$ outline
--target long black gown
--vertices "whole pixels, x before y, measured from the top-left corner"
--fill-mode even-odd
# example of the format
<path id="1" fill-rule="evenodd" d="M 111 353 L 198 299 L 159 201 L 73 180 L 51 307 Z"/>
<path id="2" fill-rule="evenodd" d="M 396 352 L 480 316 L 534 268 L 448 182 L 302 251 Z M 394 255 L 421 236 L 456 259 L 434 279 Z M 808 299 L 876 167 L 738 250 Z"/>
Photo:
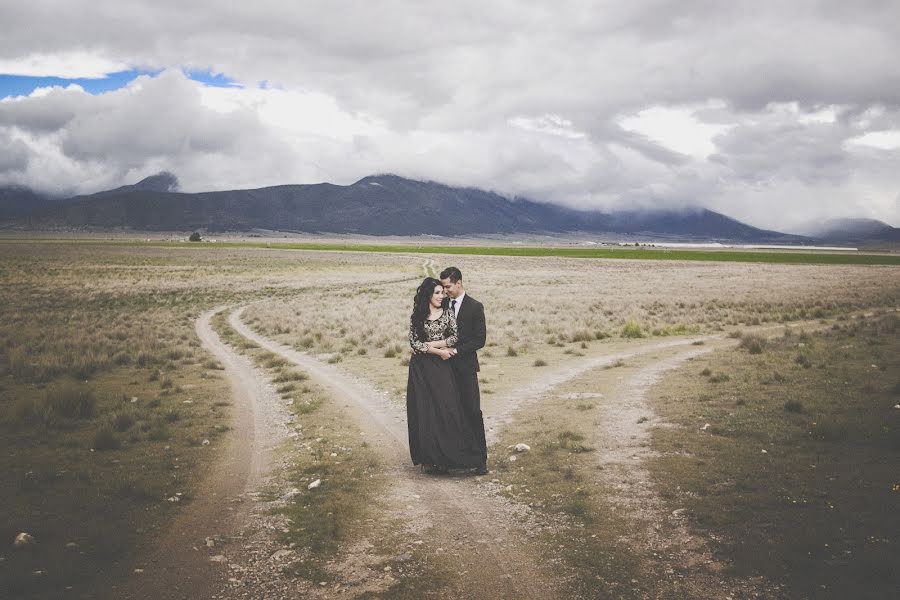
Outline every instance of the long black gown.
<path id="1" fill-rule="evenodd" d="M 407 390 L 407 414 L 410 452 L 413 464 L 428 464 L 450 468 L 466 468 L 477 467 L 484 461 L 475 433 L 463 412 L 458 389 L 450 363 L 435 355 L 426 353 L 427 347 L 425 342 L 445 339 L 451 348 L 457 341 L 457 325 L 452 310 L 446 309 L 438 319 L 425 321 L 424 328 L 427 339 L 422 339 L 411 322 L 409 340 L 414 353 L 410 360 Z"/>

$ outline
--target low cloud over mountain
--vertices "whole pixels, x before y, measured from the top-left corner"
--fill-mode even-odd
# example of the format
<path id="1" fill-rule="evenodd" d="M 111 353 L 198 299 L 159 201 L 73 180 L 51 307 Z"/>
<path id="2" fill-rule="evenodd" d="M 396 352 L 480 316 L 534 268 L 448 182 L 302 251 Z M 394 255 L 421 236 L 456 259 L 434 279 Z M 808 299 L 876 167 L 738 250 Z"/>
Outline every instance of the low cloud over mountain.
<path id="1" fill-rule="evenodd" d="M 176 192 L 178 180 L 167 172 L 132 185 L 90 195 L 40 204 L 26 215 L 20 210 L 7 213 L 7 225 L 34 228 L 128 228 L 138 230 L 176 231 L 193 230 L 244 232 L 263 229 L 297 232 L 380 235 L 423 235 L 462 236 L 488 234 L 584 232 L 654 236 L 677 236 L 690 239 L 760 242 L 800 242 L 803 238 L 755 228 L 715 212 L 697 208 L 671 210 L 602 212 L 577 210 L 520 198 L 512 200 L 494 193 L 473 188 L 457 188 L 433 182 L 414 181 L 393 175 L 369 176 L 349 186 L 328 184 L 275 186 L 265 188 L 188 194 Z"/>

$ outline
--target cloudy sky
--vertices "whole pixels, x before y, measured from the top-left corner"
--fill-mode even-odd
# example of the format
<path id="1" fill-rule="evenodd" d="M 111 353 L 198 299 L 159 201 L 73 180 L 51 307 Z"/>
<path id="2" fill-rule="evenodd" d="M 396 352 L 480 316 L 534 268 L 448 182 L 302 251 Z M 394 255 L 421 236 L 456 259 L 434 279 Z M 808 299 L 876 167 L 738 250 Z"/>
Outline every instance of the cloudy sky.
<path id="1" fill-rule="evenodd" d="M 327 181 L 346 185 L 369 174 L 388 172 L 582 207 L 703 205 L 759 226 L 786 229 L 823 217 L 862 216 L 900 225 L 900 2 L 889 0 L 780 1 L 656 0 L 617 2 L 558 0 L 551 2 L 277 0 L 32 0 L 0 3 L 0 184 L 24 185 L 54 193 L 92 192 L 129 183 L 165 169 L 178 174 L 184 192 Z"/>

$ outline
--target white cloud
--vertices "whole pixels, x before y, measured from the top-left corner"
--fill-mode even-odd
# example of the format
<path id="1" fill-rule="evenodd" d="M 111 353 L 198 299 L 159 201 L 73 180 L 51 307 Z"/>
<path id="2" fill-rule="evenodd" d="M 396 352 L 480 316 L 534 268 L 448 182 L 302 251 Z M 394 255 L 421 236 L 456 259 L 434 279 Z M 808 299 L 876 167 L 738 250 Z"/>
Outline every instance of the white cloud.
<path id="1" fill-rule="evenodd" d="M 0 74 L 39 77 L 57 77 L 69 79 L 102 79 L 113 73 L 129 70 L 131 67 L 127 63 L 94 53 L 77 50 L 46 54 L 35 53 L 15 58 L 0 58 Z"/>
<path id="2" fill-rule="evenodd" d="M 900 130 L 894 130 L 890 131 L 873 131 L 847 140 L 847 144 L 853 144 L 875 148 L 883 150 L 895 150 L 900 149 Z"/>
<path id="3" fill-rule="evenodd" d="M 674 151 L 700 159 L 705 159 L 717 149 L 712 139 L 718 135 L 729 130 L 731 125 L 712 123 L 703 123 L 694 116 L 699 107 L 671 107 L 657 106 L 642 110 L 634 115 L 621 118 L 617 121 L 624 129 L 645 135 L 650 139 Z M 722 102 L 712 102 L 707 108 L 722 107 Z"/>

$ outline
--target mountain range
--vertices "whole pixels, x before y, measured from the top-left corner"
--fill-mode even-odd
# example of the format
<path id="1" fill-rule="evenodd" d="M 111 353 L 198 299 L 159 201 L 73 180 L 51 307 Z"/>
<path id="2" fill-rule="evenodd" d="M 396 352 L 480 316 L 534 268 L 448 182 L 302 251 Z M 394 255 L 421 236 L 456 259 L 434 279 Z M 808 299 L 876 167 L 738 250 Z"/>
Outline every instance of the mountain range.
<path id="1" fill-rule="evenodd" d="M 900 242 L 900 230 L 878 220 L 861 218 L 845 218 L 841 219 L 829 219 L 818 222 L 810 223 L 800 229 L 799 233 L 806 236 L 822 240 L 826 242 L 841 243 Z"/>
<path id="2" fill-rule="evenodd" d="M 438 183 L 412 180 L 389 174 L 366 177 L 348 186 L 330 184 L 286 185 L 254 189 L 193 193 L 180 193 L 177 179 L 172 173 L 160 173 L 135 184 L 88 195 L 55 200 L 24 188 L 0 188 L 0 227 L 32 229 L 128 229 L 150 231 L 248 232 L 257 229 L 291 232 L 411 236 L 420 235 L 459 236 L 526 233 L 543 234 L 579 233 L 635 235 L 690 240 L 797 244 L 814 242 L 808 237 L 759 229 L 707 209 L 602 212 L 578 210 L 521 198 L 509 199 L 495 193 L 473 188 L 457 188 Z M 877 235 L 894 235 L 899 231 L 886 225 Z M 837 242 L 840 236 L 826 239 Z"/>

